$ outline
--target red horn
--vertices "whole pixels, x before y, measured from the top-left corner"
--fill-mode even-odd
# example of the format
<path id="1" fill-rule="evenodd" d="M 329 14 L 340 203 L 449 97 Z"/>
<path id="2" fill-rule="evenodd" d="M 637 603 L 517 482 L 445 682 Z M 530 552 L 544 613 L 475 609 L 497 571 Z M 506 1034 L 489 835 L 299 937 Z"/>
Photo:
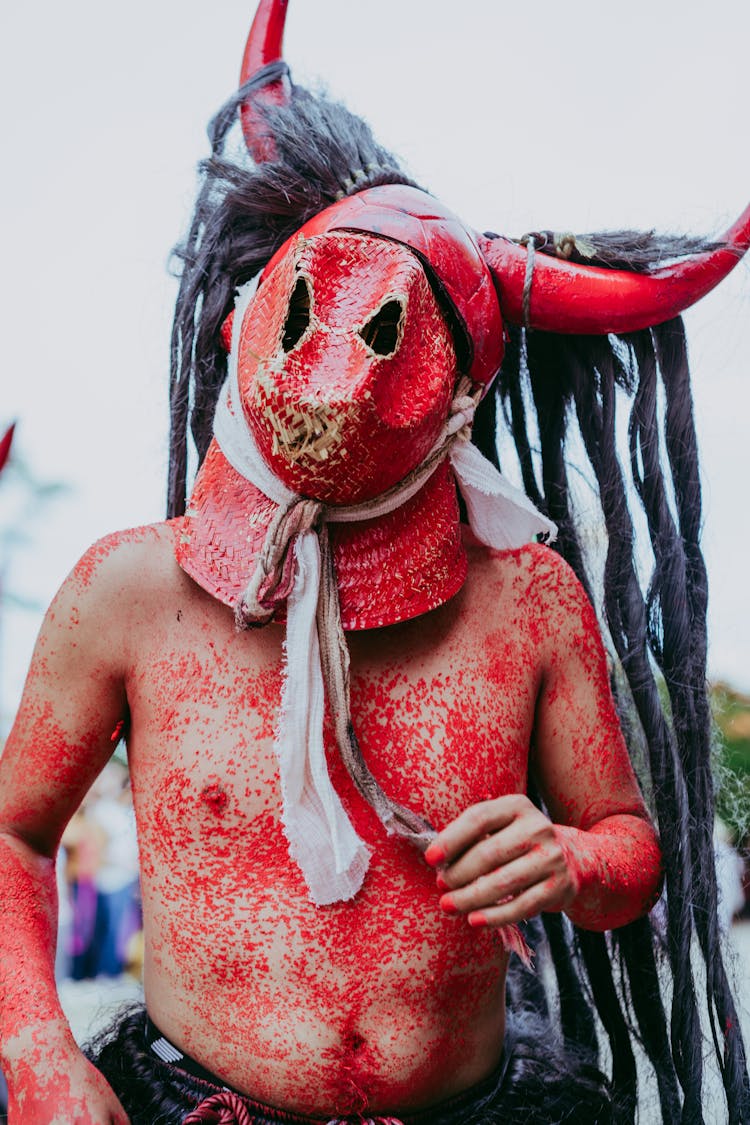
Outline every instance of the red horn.
<path id="1" fill-rule="evenodd" d="M 0 472 L 4 468 L 9 458 L 16 423 L 12 423 L 8 428 L 0 440 Z"/>
<path id="2" fill-rule="evenodd" d="M 240 80 L 241 86 L 257 75 L 263 68 L 273 63 L 282 61 L 282 43 L 288 0 L 260 0 L 249 34 L 243 58 Z M 254 95 L 253 102 L 244 103 L 241 112 L 242 128 L 248 148 L 254 160 L 260 163 L 274 158 L 273 144 L 267 133 L 263 132 L 263 123 L 255 107 L 261 102 L 273 105 L 283 105 L 288 101 L 290 93 L 290 83 L 288 75 L 284 74 L 262 86 Z"/>
<path id="3" fill-rule="evenodd" d="M 721 240 L 722 248 L 700 254 L 646 274 L 575 264 L 540 253 L 535 256 L 528 310 L 529 327 L 557 333 L 603 335 L 609 333 L 627 333 L 656 325 L 676 316 L 710 291 L 733 269 L 750 245 L 750 204 Z M 527 249 L 504 238 L 488 239 L 480 236 L 480 245 L 497 285 L 502 313 L 509 323 L 524 324 L 523 293 L 527 267 Z"/>

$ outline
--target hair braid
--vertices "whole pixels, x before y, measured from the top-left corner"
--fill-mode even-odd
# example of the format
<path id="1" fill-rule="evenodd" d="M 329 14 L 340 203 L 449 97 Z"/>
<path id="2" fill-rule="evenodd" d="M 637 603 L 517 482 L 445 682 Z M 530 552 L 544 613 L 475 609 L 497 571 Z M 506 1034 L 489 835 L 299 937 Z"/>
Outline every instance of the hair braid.
<path id="1" fill-rule="evenodd" d="M 617 340 L 563 337 L 537 333 L 513 333 L 500 385 L 526 491 L 560 526 L 558 546 L 590 594 L 597 570 L 595 554 L 581 539 L 571 504 L 570 471 L 566 459 L 571 407 L 595 481 L 608 542 L 601 577 L 604 622 L 627 685 L 626 696 L 615 690 L 626 730 L 634 724 L 648 750 L 649 788 L 662 838 L 666 894 L 666 951 L 673 983 L 669 1038 L 654 950 L 660 936 L 647 919 L 624 928 L 613 937 L 622 968 L 619 999 L 606 946 L 596 935 L 576 933 L 593 1003 L 603 1021 L 613 1050 L 616 1111 L 620 1120 L 631 1120 L 635 1105 L 635 1074 L 627 1041 L 628 1020 L 621 1003 L 631 1009 L 643 1045 L 656 1074 L 663 1122 L 702 1122 L 702 1035 L 692 957 L 694 934 L 705 966 L 709 1022 L 733 1123 L 750 1119 L 744 1050 L 720 950 L 712 840 L 713 788 L 710 765 L 710 715 L 705 684 L 706 628 L 706 575 L 699 544 L 700 493 L 682 324 L 673 323 Z M 618 453 L 618 397 L 632 395 L 627 451 L 633 485 L 645 513 L 654 565 L 645 595 L 636 568 L 636 534 L 624 469 Z M 582 969 L 573 952 L 549 938 L 561 1000 L 561 1018 L 583 1041 L 586 1021 L 572 1021 L 562 1005 L 571 973 Z M 665 710 L 656 670 L 663 676 L 670 702 Z"/>

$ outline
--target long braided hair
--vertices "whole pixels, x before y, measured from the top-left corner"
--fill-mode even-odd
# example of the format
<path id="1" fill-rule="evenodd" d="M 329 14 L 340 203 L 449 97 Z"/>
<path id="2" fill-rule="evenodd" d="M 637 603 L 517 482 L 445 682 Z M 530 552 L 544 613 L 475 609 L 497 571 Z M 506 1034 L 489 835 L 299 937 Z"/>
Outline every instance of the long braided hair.
<path id="1" fill-rule="evenodd" d="M 704 1011 L 727 1098 L 730 1123 L 750 1121 L 750 1098 L 744 1046 L 721 952 L 713 846 L 714 788 L 711 766 L 712 725 L 706 686 L 706 573 L 700 547 L 701 495 L 684 327 L 680 318 L 622 338 L 572 337 L 514 329 L 495 395 L 484 402 L 476 435 L 483 452 L 498 461 L 495 433 L 499 413 L 506 424 L 527 493 L 560 527 L 556 548 L 572 566 L 597 610 L 613 661 L 613 690 L 632 755 L 660 831 L 664 859 L 666 922 L 661 931 L 646 917 L 606 936 L 575 929 L 572 942 L 565 938 L 561 916 L 543 915 L 547 943 L 557 971 L 563 1034 L 576 1039 L 594 1034 L 584 1002 L 586 986 L 611 1045 L 617 1114 L 622 1121 L 634 1120 L 637 1101 L 637 1073 L 631 1038 L 634 1031 L 656 1073 L 663 1122 L 702 1122 L 703 1046 L 701 1015 Z M 588 474 L 587 517 L 581 518 L 580 480 L 571 481 L 570 449 L 575 449 L 574 472 Z M 667 1021 L 659 968 L 665 960 L 671 977 L 671 1014 Z M 651 237 L 654 264 L 673 254 L 669 239 Z M 605 545 L 587 535 L 597 517 L 604 529 Z M 647 577 L 638 547 L 645 540 L 651 550 Z M 647 266 L 641 241 L 636 268 Z M 629 406 L 626 430 L 618 422 Z M 611 239 L 626 244 L 626 234 Z"/>
<path id="2" fill-rule="evenodd" d="M 510 1003 L 531 1008 L 558 1026 L 563 1041 L 598 1058 L 600 1021 L 610 1045 L 615 1121 L 634 1122 L 638 1103 L 638 1069 L 633 1044 L 639 1042 L 656 1076 L 662 1121 L 688 1124 L 703 1122 L 703 1010 L 724 1086 L 731 1125 L 750 1122 L 750 1093 L 743 1043 L 720 948 L 713 846 L 714 787 L 711 771 L 711 720 L 706 691 L 706 574 L 700 548 L 701 499 L 684 330 L 679 319 L 628 336 L 578 337 L 512 329 L 499 379 L 477 413 L 473 440 L 494 463 L 513 455 L 529 498 L 560 527 L 556 548 L 572 566 L 597 610 L 612 662 L 613 690 L 636 769 L 659 828 L 664 856 L 666 916 L 662 924 L 646 917 L 608 935 L 577 930 L 559 914 L 546 915 L 529 924 L 531 939 L 554 966 L 557 997 L 549 999 L 539 978 L 516 965 L 509 979 Z M 227 370 L 219 333 L 238 286 L 255 274 L 302 224 L 342 195 L 384 183 L 412 183 L 357 116 L 296 86 L 287 105 L 261 107 L 275 151 L 274 159 L 254 166 L 241 143 L 232 148 L 232 129 L 252 81 L 225 105 L 208 128 L 213 153 L 201 166 L 201 184 L 191 229 L 176 253 L 182 271 L 171 345 L 171 426 L 168 514 L 185 511 L 190 433 L 199 465 L 211 440 L 214 408 Z M 582 246 L 589 264 L 644 271 L 673 258 L 711 248 L 710 242 L 626 231 L 568 239 L 564 256 L 575 258 Z M 563 252 L 554 240 L 536 237 L 545 252 Z M 645 564 L 638 546 L 649 545 Z"/>

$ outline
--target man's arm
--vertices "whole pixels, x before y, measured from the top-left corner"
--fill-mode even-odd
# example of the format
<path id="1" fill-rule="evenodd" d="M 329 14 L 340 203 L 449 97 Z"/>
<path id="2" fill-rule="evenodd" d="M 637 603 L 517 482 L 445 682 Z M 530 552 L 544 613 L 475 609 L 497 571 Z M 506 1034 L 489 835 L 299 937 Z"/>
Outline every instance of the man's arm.
<path id="1" fill-rule="evenodd" d="M 538 558 L 530 590 L 542 677 L 535 716 L 530 770 L 552 819 L 543 815 L 524 794 L 512 794 L 472 806 L 442 831 L 425 858 L 439 868 L 438 887 L 445 892 L 440 902 L 446 912 L 465 913 L 472 925 L 506 925 L 545 911 L 565 911 L 577 925 L 596 931 L 618 927 L 642 915 L 653 905 L 660 886 L 660 852 L 657 837 L 644 805 L 615 712 L 608 681 L 606 661 L 595 615 L 572 571 L 548 551 Z"/>
<path id="2" fill-rule="evenodd" d="M 40 632 L 18 715 L 0 762 L 0 990 L 0 1057 L 9 1088 L 11 1125 L 48 1125 L 52 1122 L 126 1125 L 127 1117 L 105 1081 L 79 1052 L 61 1008 L 54 979 L 57 909 L 55 859 L 63 829 L 113 750 L 112 733 L 126 714 L 124 680 L 128 631 L 123 620 L 123 586 L 129 548 L 113 538 L 95 546 L 80 562 L 53 601 Z"/>

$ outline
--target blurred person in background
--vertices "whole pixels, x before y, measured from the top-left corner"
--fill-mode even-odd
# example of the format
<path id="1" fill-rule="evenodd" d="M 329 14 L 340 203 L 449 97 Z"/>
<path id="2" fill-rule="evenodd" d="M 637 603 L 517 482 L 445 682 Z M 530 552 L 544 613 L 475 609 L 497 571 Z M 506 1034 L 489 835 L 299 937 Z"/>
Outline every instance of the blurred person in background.
<path id="1" fill-rule="evenodd" d="M 76 980 L 121 974 L 126 966 L 128 942 L 140 928 L 137 839 L 127 771 L 123 764 L 113 759 L 106 765 L 62 835 L 62 844 L 67 853 L 66 874 L 72 906 L 71 959 L 71 976 Z"/>

